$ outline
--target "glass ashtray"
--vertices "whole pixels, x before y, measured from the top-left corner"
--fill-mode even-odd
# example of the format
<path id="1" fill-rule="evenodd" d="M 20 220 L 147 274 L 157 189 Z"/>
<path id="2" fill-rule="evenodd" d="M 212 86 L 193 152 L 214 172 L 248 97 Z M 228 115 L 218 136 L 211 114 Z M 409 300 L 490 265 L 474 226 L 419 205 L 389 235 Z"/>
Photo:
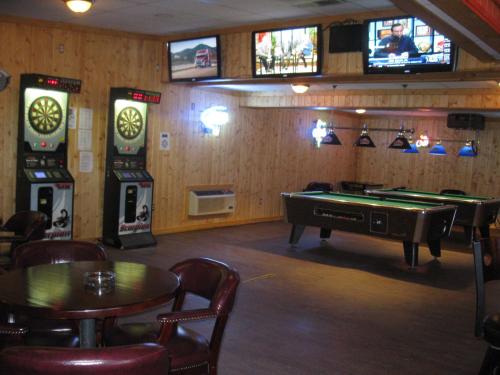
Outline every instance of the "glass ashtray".
<path id="1" fill-rule="evenodd" d="M 115 273 L 111 271 L 97 271 L 93 272 L 85 272 L 84 276 L 84 280 L 85 288 L 90 291 L 98 295 L 106 294 L 114 290 L 115 282 Z"/>

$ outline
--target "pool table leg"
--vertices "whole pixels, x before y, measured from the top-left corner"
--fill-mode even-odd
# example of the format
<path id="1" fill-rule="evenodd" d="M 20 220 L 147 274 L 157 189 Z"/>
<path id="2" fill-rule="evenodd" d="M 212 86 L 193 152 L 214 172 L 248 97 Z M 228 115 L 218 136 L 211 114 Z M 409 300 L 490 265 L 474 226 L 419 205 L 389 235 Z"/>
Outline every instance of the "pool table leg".
<path id="1" fill-rule="evenodd" d="M 323 240 L 329 239 L 331 235 L 331 231 L 333 230 L 326 228 L 321 228 L 320 231 L 320 238 Z"/>
<path id="2" fill-rule="evenodd" d="M 289 240 L 289 243 L 293 245 L 297 244 L 299 240 L 305 229 L 305 225 L 303 225 L 293 224 Z"/>
<path id="3" fill-rule="evenodd" d="M 428 245 L 430 250 L 431 255 L 432 255 L 435 257 L 439 257 L 441 256 L 440 239 L 432 239 L 434 240 L 428 239 L 427 242 Z"/>
<path id="4" fill-rule="evenodd" d="M 489 225 L 484 225 L 486 226 L 480 226 L 479 229 L 480 233 L 482 238 L 489 238 L 490 234 L 489 227 Z"/>
<path id="5" fill-rule="evenodd" d="M 412 268 L 415 268 L 418 264 L 418 243 L 414 243 L 410 241 L 403 241 L 404 251 L 404 255 L 406 263 Z"/>
<path id="6" fill-rule="evenodd" d="M 468 243 L 472 243 L 473 237 L 475 232 L 475 228 L 471 226 L 465 225 L 462 227 L 464 228 L 465 238 L 467 242 Z"/>

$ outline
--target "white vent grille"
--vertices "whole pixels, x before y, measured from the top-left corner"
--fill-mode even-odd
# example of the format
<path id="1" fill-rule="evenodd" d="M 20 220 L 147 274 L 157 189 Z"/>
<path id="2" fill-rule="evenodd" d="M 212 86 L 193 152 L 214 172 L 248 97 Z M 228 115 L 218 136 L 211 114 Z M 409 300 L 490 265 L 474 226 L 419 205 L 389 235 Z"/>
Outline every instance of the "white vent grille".
<path id="1" fill-rule="evenodd" d="M 201 191 L 190 191 L 189 196 L 189 215 L 193 216 L 221 214 L 233 213 L 235 208 L 235 193 L 229 190 L 205 190 Z"/>

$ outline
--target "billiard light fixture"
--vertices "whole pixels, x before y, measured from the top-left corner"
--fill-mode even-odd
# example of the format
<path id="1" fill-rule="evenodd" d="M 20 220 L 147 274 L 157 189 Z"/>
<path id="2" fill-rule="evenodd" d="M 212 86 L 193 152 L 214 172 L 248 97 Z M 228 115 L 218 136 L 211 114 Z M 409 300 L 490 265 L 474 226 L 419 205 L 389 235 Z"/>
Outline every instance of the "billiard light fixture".
<path id="1" fill-rule="evenodd" d="M 319 119 L 313 122 L 312 135 L 316 142 L 316 146 L 319 148 L 321 144 L 336 145 L 343 145 L 335 132 L 337 130 L 350 130 L 359 131 L 360 128 L 356 127 L 351 127 L 335 126 Z M 411 147 L 405 136 L 406 133 L 413 134 L 415 129 L 411 128 L 405 129 L 403 126 L 399 128 L 370 128 L 370 131 L 380 131 L 387 132 L 398 131 L 398 137 L 393 143 L 394 144 L 399 137 L 404 139 L 400 141 L 409 145 L 406 147 L 397 147 L 393 146 L 392 148 L 409 149 Z M 368 128 L 367 124 L 363 124 L 360 135 L 354 144 L 357 147 L 367 147 L 372 148 L 376 147 L 374 143 L 368 134 Z"/>
<path id="2" fill-rule="evenodd" d="M 354 146 L 359 147 L 368 147 L 372 148 L 376 147 L 374 143 L 368 134 L 368 126 L 364 123 L 361 133 L 359 137 L 354 144 Z"/>
<path id="3" fill-rule="evenodd" d="M 417 144 L 413 142 L 412 137 L 410 134 L 409 139 L 410 140 L 407 140 L 409 144 L 410 148 L 406 149 L 403 150 L 403 153 L 419 153 L 417 146 Z"/>
<path id="4" fill-rule="evenodd" d="M 342 145 L 341 141 L 340 140 L 335 133 L 333 128 L 330 128 L 326 135 L 323 139 L 321 143 L 323 144 L 332 145 Z"/>
<path id="5" fill-rule="evenodd" d="M 441 144 L 441 140 L 440 140 L 430 149 L 429 154 L 434 155 L 447 155 L 447 153 L 445 147 Z"/>
<path id="6" fill-rule="evenodd" d="M 76 13 L 84 13 L 88 11 L 92 6 L 94 4 L 95 0 L 63 0 L 66 4 L 68 8 L 72 11 Z"/>
<path id="7" fill-rule="evenodd" d="M 309 84 L 291 84 L 291 87 L 294 92 L 298 94 L 302 94 L 308 91 L 308 90 L 310 86 Z"/>
<path id="8" fill-rule="evenodd" d="M 405 150 L 412 149 L 408 140 L 405 136 L 405 130 L 403 126 L 401 126 L 397 136 L 394 140 L 389 146 L 389 148 L 396 149 L 403 149 Z"/>
<path id="9" fill-rule="evenodd" d="M 458 154 L 458 156 L 467 157 L 475 157 L 478 155 L 477 144 L 472 140 L 467 140 L 465 146 L 463 146 L 460 150 Z"/>

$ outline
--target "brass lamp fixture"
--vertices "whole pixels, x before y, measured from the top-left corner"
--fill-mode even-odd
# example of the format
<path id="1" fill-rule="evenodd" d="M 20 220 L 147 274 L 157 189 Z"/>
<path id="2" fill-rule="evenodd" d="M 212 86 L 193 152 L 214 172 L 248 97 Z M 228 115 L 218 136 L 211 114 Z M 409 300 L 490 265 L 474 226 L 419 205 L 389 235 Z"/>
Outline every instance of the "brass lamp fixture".
<path id="1" fill-rule="evenodd" d="M 365 123 L 359 137 L 354 144 L 354 146 L 359 147 L 375 147 L 375 145 L 371 138 L 369 137 L 368 132 L 368 127 Z"/>
<path id="2" fill-rule="evenodd" d="M 335 132 L 337 130 L 358 130 L 361 128 L 353 127 L 349 127 L 335 126 L 331 123 L 327 123 L 317 119 L 313 124 L 314 125 L 313 134 L 313 138 L 315 138 L 317 147 L 320 147 L 320 144 L 335 145 L 343 145 Z M 408 149 L 412 149 L 410 143 L 406 137 L 407 134 L 412 134 L 415 130 L 412 128 L 406 128 L 403 127 L 399 128 L 370 128 L 370 131 L 380 131 L 387 132 L 398 131 L 398 135 L 389 148 Z M 359 137 L 353 145 L 357 147 L 365 147 L 372 148 L 376 147 L 374 143 L 368 134 L 368 128 L 367 124 L 364 124 Z"/>
<path id="3" fill-rule="evenodd" d="M 63 0 L 66 4 L 68 8 L 72 11 L 76 13 L 84 13 L 88 11 L 92 6 L 95 2 L 95 0 Z"/>
<path id="4" fill-rule="evenodd" d="M 403 126 L 401 126 L 397 136 L 394 140 L 389 146 L 389 148 L 396 149 L 403 149 L 405 150 L 412 149 L 408 140 L 405 136 L 405 130 Z"/>

